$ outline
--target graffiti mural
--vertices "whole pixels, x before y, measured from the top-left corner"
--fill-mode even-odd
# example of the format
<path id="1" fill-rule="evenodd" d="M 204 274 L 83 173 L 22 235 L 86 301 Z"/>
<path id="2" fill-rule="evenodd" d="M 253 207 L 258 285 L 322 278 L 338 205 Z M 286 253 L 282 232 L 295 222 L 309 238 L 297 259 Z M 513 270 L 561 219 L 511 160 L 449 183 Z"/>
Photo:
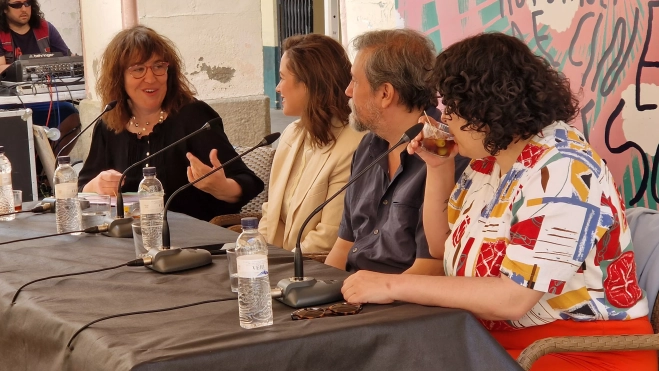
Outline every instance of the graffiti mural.
<path id="1" fill-rule="evenodd" d="M 592 145 L 606 161 L 615 177 L 627 206 L 643 206 L 656 209 L 659 198 L 657 187 L 659 162 L 659 0 L 401 0 L 396 0 L 396 8 L 407 27 L 418 29 L 428 35 L 440 51 L 461 38 L 481 32 L 500 31 L 524 40 L 531 49 L 569 77 L 574 91 L 579 93 L 581 101 L 581 118 L 572 124 L 581 129 Z"/>

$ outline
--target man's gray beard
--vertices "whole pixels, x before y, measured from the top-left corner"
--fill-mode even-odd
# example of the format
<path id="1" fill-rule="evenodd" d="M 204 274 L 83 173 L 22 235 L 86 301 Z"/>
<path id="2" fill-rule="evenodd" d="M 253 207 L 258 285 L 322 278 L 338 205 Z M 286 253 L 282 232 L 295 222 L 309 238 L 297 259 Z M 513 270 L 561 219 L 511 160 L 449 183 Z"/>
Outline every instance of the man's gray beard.
<path id="1" fill-rule="evenodd" d="M 357 118 L 357 116 L 355 112 L 351 112 L 349 115 L 349 125 L 355 130 L 359 132 L 371 131 L 370 130 L 370 128 Z"/>
<path id="2" fill-rule="evenodd" d="M 355 130 L 359 132 L 373 131 L 373 128 L 357 117 L 356 108 L 352 98 L 350 98 L 348 102 L 351 112 L 349 115 L 349 125 Z M 372 107 L 367 107 L 368 110 Z"/>

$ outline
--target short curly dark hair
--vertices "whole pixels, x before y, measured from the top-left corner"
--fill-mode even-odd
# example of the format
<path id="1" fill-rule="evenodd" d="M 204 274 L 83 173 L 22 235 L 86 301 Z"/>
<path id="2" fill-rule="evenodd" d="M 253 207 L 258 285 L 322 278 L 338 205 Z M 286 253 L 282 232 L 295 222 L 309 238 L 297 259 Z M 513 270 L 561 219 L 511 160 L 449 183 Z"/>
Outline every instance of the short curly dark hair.
<path id="1" fill-rule="evenodd" d="M 520 39 L 501 33 L 483 33 L 465 39 L 452 45 L 437 56 L 434 71 L 434 78 L 447 115 L 454 113 L 468 122 L 460 130 L 474 130 L 485 134 L 484 147 L 492 156 L 504 150 L 516 139 L 528 139 L 541 132 L 543 128 L 557 121 L 570 122 L 579 114 L 579 101 L 571 91 L 569 81 L 563 74 L 551 67 L 545 59 L 535 55 Z"/>

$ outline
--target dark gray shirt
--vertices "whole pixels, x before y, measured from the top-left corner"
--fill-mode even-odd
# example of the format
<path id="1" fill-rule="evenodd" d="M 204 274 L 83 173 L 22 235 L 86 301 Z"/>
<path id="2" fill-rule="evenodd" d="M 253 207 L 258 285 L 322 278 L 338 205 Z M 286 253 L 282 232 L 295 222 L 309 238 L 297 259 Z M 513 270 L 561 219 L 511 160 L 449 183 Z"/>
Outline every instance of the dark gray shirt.
<path id="1" fill-rule="evenodd" d="M 385 273 L 401 273 L 411 267 L 416 258 L 431 258 L 422 223 L 422 211 L 426 177 L 426 163 L 416 156 L 411 156 L 404 150 L 401 154 L 401 164 L 390 182 L 388 172 L 388 160 L 386 156 L 347 189 L 343 215 L 338 234 L 340 238 L 354 243 L 348 254 L 346 269 L 351 272 L 362 269 Z M 357 174 L 388 149 L 388 142 L 371 133 L 367 133 L 362 140 L 353 156 L 352 167 L 352 174 Z M 470 160 L 458 156 L 454 176 L 457 181 Z"/>

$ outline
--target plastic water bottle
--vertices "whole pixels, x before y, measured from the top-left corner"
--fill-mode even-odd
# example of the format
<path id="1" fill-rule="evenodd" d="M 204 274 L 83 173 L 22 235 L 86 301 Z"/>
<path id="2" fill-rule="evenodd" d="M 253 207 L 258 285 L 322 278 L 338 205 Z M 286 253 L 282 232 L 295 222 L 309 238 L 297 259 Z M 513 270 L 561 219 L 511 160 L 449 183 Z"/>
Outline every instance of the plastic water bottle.
<path id="1" fill-rule="evenodd" d="M 143 170 L 143 178 L 138 187 L 138 192 L 141 216 L 140 217 L 141 230 L 144 249 L 149 250 L 153 248 L 162 249 L 162 238 L 164 199 L 164 192 L 162 184 L 156 177 L 156 167 L 145 167 Z"/>
<path id="2" fill-rule="evenodd" d="M 238 289 L 239 317 L 241 327 L 248 329 L 271 325 L 273 324 L 272 300 L 270 290 L 267 255 L 268 251 L 266 240 L 258 231 L 258 218 L 251 217 L 240 220 L 243 231 L 239 236 L 236 242 L 236 256 L 238 276 Z"/>
<path id="3" fill-rule="evenodd" d="M 78 176 L 75 170 L 70 166 L 70 156 L 61 156 L 57 158 L 58 166 L 53 176 L 56 202 L 56 217 L 57 233 L 63 233 L 81 230 L 82 222 L 82 216 L 80 204 L 77 197 L 78 191 Z"/>
<path id="4" fill-rule="evenodd" d="M 12 167 L 10 161 L 5 155 L 5 151 L 3 146 L 0 146 L 0 214 L 2 214 L 14 212 L 14 202 L 12 186 L 12 177 L 11 179 Z M 0 221 L 9 221 L 15 219 L 15 214 L 5 216 L 0 218 Z"/>

